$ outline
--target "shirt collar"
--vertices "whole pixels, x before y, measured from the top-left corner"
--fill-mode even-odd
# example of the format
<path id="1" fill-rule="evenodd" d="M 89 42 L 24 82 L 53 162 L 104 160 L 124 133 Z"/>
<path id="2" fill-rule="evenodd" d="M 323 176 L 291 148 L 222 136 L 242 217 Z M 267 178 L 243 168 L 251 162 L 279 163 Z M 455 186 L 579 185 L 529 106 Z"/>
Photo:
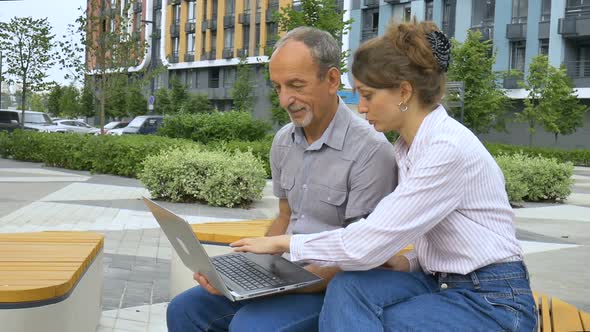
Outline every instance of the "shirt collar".
<path id="1" fill-rule="evenodd" d="M 446 111 L 442 105 L 438 105 L 435 109 L 426 116 L 420 126 L 408 151 L 408 146 L 404 139 L 400 136 L 394 145 L 394 153 L 397 159 L 401 157 L 401 156 L 406 155 L 409 157 L 419 152 L 438 125 L 448 116 Z"/>
<path id="2" fill-rule="evenodd" d="M 336 150 L 342 150 L 347 132 L 352 116 L 350 109 L 346 105 L 340 97 L 338 97 L 338 102 L 339 102 L 337 111 L 329 125 L 324 132 L 321 137 L 309 147 L 313 150 L 319 150 L 323 144 L 325 144 Z M 292 141 L 298 144 L 306 143 L 303 129 L 300 127 L 293 126 L 291 132 Z"/>

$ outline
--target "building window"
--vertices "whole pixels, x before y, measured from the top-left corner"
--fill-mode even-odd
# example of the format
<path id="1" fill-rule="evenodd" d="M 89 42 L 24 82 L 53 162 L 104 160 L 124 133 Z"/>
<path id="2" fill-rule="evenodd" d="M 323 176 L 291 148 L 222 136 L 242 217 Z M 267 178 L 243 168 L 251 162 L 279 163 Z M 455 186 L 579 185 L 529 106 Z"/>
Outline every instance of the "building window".
<path id="1" fill-rule="evenodd" d="M 586 17 L 590 16 L 590 0 L 568 0 L 566 6 L 566 17 L 578 17 L 582 16 Z"/>
<path id="2" fill-rule="evenodd" d="M 250 26 L 243 26 L 243 48 L 245 51 L 249 50 L 250 34 Z"/>
<path id="3" fill-rule="evenodd" d="M 548 55 L 549 43 L 549 39 L 540 39 L 539 42 L 539 54 L 544 55 Z"/>
<path id="4" fill-rule="evenodd" d="M 225 5 L 225 15 L 234 15 L 235 13 L 235 0 L 226 0 Z"/>
<path id="5" fill-rule="evenodd" d="M 258 50 L 260 46 L 260 24 L 256 24 L 255 29 L 255 55 L 258 55 Z"/>
<path id="6" fill-rule="evenodd" d="M 472 22 L 472 26 L 475 27 L 493 26 L 494 22 L 495 6 L 495 0 L 488 0 L 484 1 L 473 1 Z"/>
<path id="7" fill-rule="evenodd" d="M 511 53 L 510 58 L 510 69 L 519 71 L 524 72 L 526 46 L 525 41 L 510 42 Z"/>
<path id="8" fill-rule="evenodd" d="M 541 22 L 550 21 L 551 11 L 551 0 L 542 0 L 541 13 L 541 18 L 540 20 Z"/>
<path id="9" fill-rule="evenodd" d="M 448 37 L 454 37 L 455 25 L 456 1 L 457 0 L 444 0 L 443 5 L 443 11 L 442 30 L 444 34 Z"/>
<path id="10" fill-rule="evenodd" d="M 210 67 L 209 70 L 209 88 L 218 88 L 219 86 L 220 67 Z"/>
<path id="11" fill-rule="evenodd" d="M 187 70 L 189 71 L 185 72 L 185 83 L 186 87 L 190 89 L 194 88 L 193 84 L 194 76 L 193 70 Z"/>
<path id="12" fill-rule="evenodd" d="M 212 0 L 212 14 L 211 18 L 213 18 L 213 19 L 217 18 L 218 2 L 218 0 Z"/>
<path id="13" fill-rule="evenodd" d="M 190 55 L 194 55 L 195 51 L 195 33 L 189 33 L 191 34 L 187 34 L 187 53 Z"/>
<path id="14" fill-rule="evenodd" d="M 206 41 L 206 33 L 204 30 L 202 33 L 202 42 L 201 46 L 202 50 L 202 53 L 205 53 Z"/>
<path id="15" fill-rule="evenodd" d="M 404 22 L 410 22 L 412 17 L 411 9 L 411 5 L 410 7 L 409 5 L 404 7 L 404 19 L 403 17 Z"/>
<path id="16" fill-rule="evenodd" d="M 161 10 L 156 10 L 155 15 L 155 30 L 159 31 L 161 28 Z"/>
<path id="17" fill-rule="evenodd" d="M 236 80 L 236 67 L 225 67 L 224 74 L 224 79 L 223 86 L 226 88 L 232 88 Z"/>
<path id="18" fill-rule="evenodd" d="M 194 23 L 196 20 L 196 1 L 193 1 L 188 3 L 188 22 Z"/>
<path id="19" fill-rule="evenodd" d="M 261 12 L 261 0 L 256 0 L 256 12 L 259 13 Z"/>
<path id="20" fill-rule="evenodd" d="M 426 1 L 425 2 L 425 20 L 430 21 L 434 20 L 433 19 L 433 0 L 428 0 Z"/>
<path id="21" fill-rule="evenodd" d="M 232 28 L 226 28 L 224 31 L 224 49 L 232 49 L 234 45 L 234 29 Z"/>
<path id="22" fill-rule="evenodd" d="M 526 23 L 527 21 L 528 9 L 528 0 L 512 0 L 512 24 L 522 23 Z"/>
<path id="23" fill-rule="evenodd" d="M 363 28 L 362 29 L 361 42 L 372 38 L 377 36 L 379 23 L 379 8 L 372 8 L 368 9 L 362 9 L 362 24 Z"/>
<path id="24" fill-rule="evenodd" d="M 174 57 L 178 57 L 179 51 L 179 38 L 172 38 L 172 56 Z"/>
<path id="25" fill-rule="evenodd" d="M 215 53 L 216 50 L 217 40 L 216 32 L 212 31 L 211 32 L 211 36 L 210 34 L 211 40 L 211 49 L 210 47 L 211 52 Z"/>
<path id="26" fill-rule="evenodd" d="M 273 46 L 274 48 L 274 44 L 278 39 L 278 25 L 275 23 L 271 23 L 267 24 L 267 48 L 272 49 Z"/>
<path id="27" fill-rule="evenodd" d="M 181 12 L 181 10 L 180 5 L 174 5 L 172 9 L 173 9 L 172 14 L 172 20 L 174 23 L 175 24 L 180 24 Z"/>
<path id="28" fill-rule="evenodd" d="M 244 14 L 249 14 L 250 12 L 250 0 L 243 0 L 244 2 Z"/>

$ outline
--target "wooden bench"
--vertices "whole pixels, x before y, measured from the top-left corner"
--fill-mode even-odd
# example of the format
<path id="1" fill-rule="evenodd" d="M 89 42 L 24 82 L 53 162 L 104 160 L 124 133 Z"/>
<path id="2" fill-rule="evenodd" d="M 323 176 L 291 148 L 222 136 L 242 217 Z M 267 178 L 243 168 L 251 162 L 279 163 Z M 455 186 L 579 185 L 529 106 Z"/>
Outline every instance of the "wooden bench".
<path id="1" fill-rule="evenodd" d="M 28 233 L 0 234 L 0 330 L 13 332 L 30 331 L 55 331 L 66 332 L 95 331 L 101 315 L 101 298 L 103 274 L 102 263 L 102 256 L 104 237 L 100 234 L 88 232 L 40 232 Z"/>
<path id="2" fill-rule="evenodd" d="M 551 298 L 544 294 L 535 292 L 533 293 L 538 310 L 538 331 L 541 332 L 590 331 L 590 313 L 585 312 L 555 297 Z"/>
<path id="3" fill-rule="evenodd" d="M 260 237 L 265 235 L 273 220 L 250 220 L 239 222 L 221 222 L 198 224 L 192 225 L 193 230 L 204 246 L 209 255 L 214 256 L 229 253 L 233 250 L 228 245 L 233 242 L 245 237 Z M 193 273 L 187 268 L 184 265 L 174 250 L 172 252 L 170 286 L 170 296 L 172 298 L 181 292 L 197 285 L 192 277 Z M 411 250 L 411 246 L 402 251 L 401 253 Z"/>

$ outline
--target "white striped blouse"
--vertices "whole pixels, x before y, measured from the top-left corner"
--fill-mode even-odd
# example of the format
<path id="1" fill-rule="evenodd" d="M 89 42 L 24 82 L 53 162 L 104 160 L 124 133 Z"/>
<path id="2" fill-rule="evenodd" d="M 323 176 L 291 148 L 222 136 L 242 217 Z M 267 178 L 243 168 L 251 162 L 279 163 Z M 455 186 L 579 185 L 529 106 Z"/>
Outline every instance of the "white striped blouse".
<path id="1" fill-rule="evenodd" d="M 415 249 L 406 255 L 410 260 L 411 269 L 416 272 L 420 266 L 425 273 L 440 272 L 465 274 L 493 263 L 522 260 L 522 250 L 515 236 L 513 213 L 508 201 L 503 174 L 493 158 L 473 133 L 449 116 L 443 107 L 439 106 L 424 119 L 410 147 L 400 137 L 394 146 L 394 152 L 399 168 L 399 184 L 395 191 L 384 198 L 368 217 L 341 229 L 312 234 L 293 235 L 290 248 L 292 261 L 305 261 L 321 265 L 335 265 L 345 270 L 367 270 L 381 265 L 409 244 L 414 244 Z"/>

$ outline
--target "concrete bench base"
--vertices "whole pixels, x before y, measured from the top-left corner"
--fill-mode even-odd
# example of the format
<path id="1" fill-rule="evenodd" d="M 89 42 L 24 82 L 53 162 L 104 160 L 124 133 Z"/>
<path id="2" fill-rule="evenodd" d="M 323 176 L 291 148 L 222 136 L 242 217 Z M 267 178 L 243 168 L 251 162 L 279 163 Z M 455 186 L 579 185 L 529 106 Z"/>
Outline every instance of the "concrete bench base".
<path id="1" fill-rule="evenodd" d="M 103 256 L 102 248 L 70 294 L 66 298 L 26 303 L 16 303 L 14 308 L 9 308 L 10 304 L 2 304 L 4 308 L 0 308 L 0 331 L 21 332 L 41 331 L 50 332 L 95 332 L 101 313 L 101 300 L 103 265 Z"/>

